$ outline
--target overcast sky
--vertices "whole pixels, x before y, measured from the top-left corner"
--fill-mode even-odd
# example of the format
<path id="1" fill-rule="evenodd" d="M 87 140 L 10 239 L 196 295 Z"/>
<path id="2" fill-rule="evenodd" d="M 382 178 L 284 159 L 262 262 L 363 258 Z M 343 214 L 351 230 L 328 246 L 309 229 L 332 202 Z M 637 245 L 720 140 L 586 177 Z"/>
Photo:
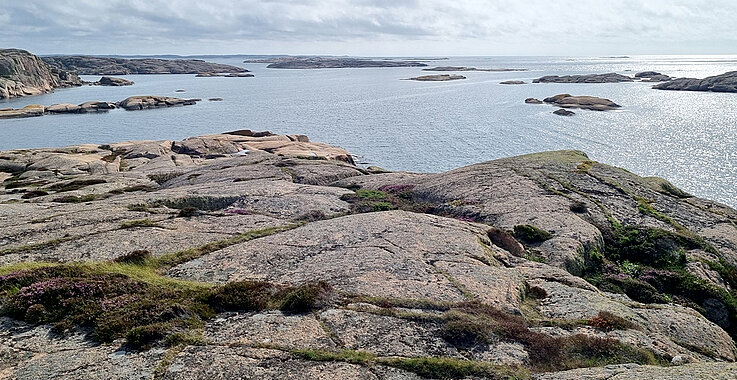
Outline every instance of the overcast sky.
<path id="1" fill-rule="evenodd" d="M 731 0 L 485 0 L 310 0 L 306 1 L 276 0 L 0 0 L 0 47 L 14 47 L 26 49 L 38 54 L 289 54 L 384 55 L 612 55 L 635 54 L 737 54 L 737 1 Z"/>

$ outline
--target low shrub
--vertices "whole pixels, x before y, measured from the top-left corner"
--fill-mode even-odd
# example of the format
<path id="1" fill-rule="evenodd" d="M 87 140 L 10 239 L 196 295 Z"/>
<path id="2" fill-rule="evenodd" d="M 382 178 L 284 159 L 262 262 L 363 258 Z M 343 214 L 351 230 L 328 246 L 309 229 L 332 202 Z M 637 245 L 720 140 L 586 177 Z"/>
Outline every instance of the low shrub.
<path id="1" fill-rule="evenodd" d="M 552 236 L 549 232 L 536 227 L 532 225 L 515 225 L 513 231 L 514 229 L 514 235 L 517 239 L 521 240 L 526 243 L 534 244 L 543 242 L 552 238 Z"/>

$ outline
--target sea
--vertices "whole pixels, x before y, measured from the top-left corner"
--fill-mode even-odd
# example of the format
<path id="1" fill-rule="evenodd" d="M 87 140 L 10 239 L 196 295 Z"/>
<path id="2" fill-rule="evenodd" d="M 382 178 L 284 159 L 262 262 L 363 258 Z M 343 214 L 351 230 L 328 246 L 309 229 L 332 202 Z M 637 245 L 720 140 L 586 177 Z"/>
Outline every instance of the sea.
<path id="1" fill-rule="evenodd" d="M 483 161 L 541 151 L 572 149 L 585 151 L 591 159 L 625 168 L 639 175 L 664 177 L 687 192 L 737 207 L 737 94 L 654 90 L 651 83 L 573 84 L 531 84 L 532 80 L 541 76 L 616 72 L 627 75 L 652 70 L 675 77 L 704 77 L 737 70 L 737 56 L 531 57 L 453 57 L 425 62 L 431 66 L 468 66 L 482 68 L 522 68 L 528 71 L 504 72 L 461 72 L 468 79 L 448 82 L 417 82 L 404 79 L 430 73 L 417 68 L 376 68 L 295 70 L 266 68 L 266 63 L 242 63 L 248 56 L 211 56 L 203 59 L 248 68 L 254 74 L 253 78 L 198 78 L 193 75 L 126 75 L 135 85 L 127 87 L 87 86 L 58 90 L 50 94 L 0 101 L 0 108 L 17 108 L 31 104 L 80 103 L 93 100 L 118 101 L 134 95 L 157 95 L 204 99 L 195 106 L 139 111 L 114 110 L 107 113 L 76 115 L 55 115 L 24 119 L 0 120 L 0 150 L 62 146 L 89 143 L 99 144 L 128 140 L 172 139 L 242 129 L 288 134 L 305 134 L 313 140 L 343 147 L 355 155 L 360 166 L 376 165 L 393 171 L 440 172 Z M 578 110 L 572 118 L 553 115 L 553 106 L 525 104 L 526 97 L 543 98 L 562 93 L 608 98 L 622 106 L 621 110 L 605 112 Z M 500 85 L 505 80 L 524 80 L 525 85 Z M 100 76 L 83 76 L 84 80 L 95 81 Z M 209 102 L 207 98 L 222 97 L 220 102 Z"/>

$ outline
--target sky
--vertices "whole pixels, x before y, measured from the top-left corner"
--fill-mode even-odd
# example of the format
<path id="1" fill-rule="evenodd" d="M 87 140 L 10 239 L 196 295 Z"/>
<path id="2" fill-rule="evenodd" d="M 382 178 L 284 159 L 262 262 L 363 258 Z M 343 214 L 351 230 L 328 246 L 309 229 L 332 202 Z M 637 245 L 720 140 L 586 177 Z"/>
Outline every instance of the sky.
<path id="1" fill-rule="evenodd" d="M 265 0 L 0 0 L 0 47 L 22 48 L 38 54 L 181 54 L 319 54 L 368 56 L 541 55 L 576 56 L 659 54 L 737 54 L 737 1 L 731 0 L 470 0 L 305 0 Z"/>

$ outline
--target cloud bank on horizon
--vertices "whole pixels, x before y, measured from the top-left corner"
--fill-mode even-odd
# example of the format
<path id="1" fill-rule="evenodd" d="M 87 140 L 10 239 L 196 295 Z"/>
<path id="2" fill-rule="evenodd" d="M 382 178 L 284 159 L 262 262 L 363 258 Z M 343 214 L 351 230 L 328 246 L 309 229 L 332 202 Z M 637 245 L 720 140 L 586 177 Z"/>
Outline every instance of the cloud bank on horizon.
<path id="1" fill-rule="evenodd" d="M 431 55 L 586 55 L 609 54 L 737 54 L 737 30 L 731 21 L 737 18 L 737 2 L 730 0 L 595 0 L 583 1 L 561 0 L 554 2 L 546 0 L 421 0 L 210 0 L 206 1 L 170 0 L 5 0 L 0 9 L 0 47 L 19 47 L 41 54 L 69 53 L 99 54 L 268 54 Z"/>

